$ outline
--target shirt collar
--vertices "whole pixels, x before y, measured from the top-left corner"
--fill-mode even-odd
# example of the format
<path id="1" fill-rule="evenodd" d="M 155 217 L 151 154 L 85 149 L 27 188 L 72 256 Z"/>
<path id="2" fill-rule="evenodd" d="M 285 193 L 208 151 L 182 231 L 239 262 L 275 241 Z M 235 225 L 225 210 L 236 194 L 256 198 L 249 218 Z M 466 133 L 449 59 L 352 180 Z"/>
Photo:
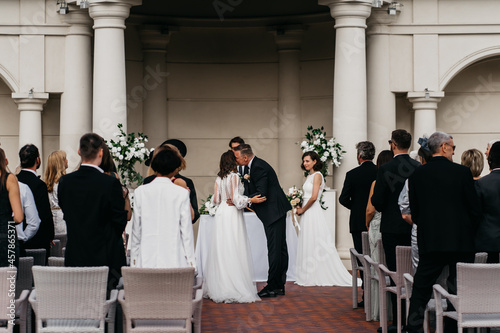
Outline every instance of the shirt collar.
<path id="1" fill-rule="evenodd" d="M 397 156 L 406 155 L 410 155 L 407 153 L 399 153 L 401 154 L 394 155 L 393 158 L 396 158 Z"/>
<path id="2" fill-rule="evenodd" d="M 27 171 L 32 173 L 36 176 L 38 177 L 38 174 L 36 173 L 37 172 L 31 169 L 24 168 L 20 170 L 23 171 Z"/>
<path id="3" fill-rule="evenodd" d="M 249 171 L 251 169 L 251 165 L 255 157 L 255 155 L 254 155 L 248 164 Z"/>
<path id="4" fill-rule="evenodd" d="M 491 172 L 496 171 L 500 171 L 500 168 L 496 168 L 492 170 L 491 171 Z"/>
<path id="5" fill-rule="evenodd" d="M 88 164 L 82 163 L 81 166 L 92 167 L 98 170 L 99 172 L 104 173 L 104 171 L 98 166 L 92 164 Z"/>

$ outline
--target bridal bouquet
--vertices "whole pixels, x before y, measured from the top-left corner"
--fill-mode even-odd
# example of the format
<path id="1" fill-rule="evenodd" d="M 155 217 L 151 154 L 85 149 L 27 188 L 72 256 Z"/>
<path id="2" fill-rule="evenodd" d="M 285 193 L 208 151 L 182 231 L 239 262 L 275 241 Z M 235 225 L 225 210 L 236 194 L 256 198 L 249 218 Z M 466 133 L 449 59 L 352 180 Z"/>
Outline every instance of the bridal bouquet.
<path id="1" fill-rule="evenodd" d="M 303 193 L 303 191 L 299 189 L 294 185 L 295 186 L 291 187 L 286 195 L 288 200 L 293 208 L 294 208 L 297 206 L 301 205 L 302 201 Z"/>
<path id="2" fill-rule="evenodd" d="M 118 166 L 117 165 L 118 172 L 121 178 L 125 183 L 128 187 L 136 181 L 138 185 L 142 184 L 143 178 L 135 169 L 134 166 L 136 162 L 142 163 L 149 157 L 150 151 L 145 147 L 145 143 L 148 142 L 147 136 L 142 133 L 137 134 L 133 133 L 126 134 L 123 130 L 123 126 L 120 122 L 117 126 L 120 131 L 114 134 L 116 140 L 111 139 L 109 142 L 106 141 L 113 159 L 117 162 Z"/>
<path id="3" fill-rule="evenodd" d="M 320 160 L 325 163 L 321 172 L 325 178 L 328 174 L 328 162 L 337 167 L 341 164 L 341 160 L 346 152 L 343 150 L 343 146 L 336 142 L 334 137 L 328 140 L 326 138 L 326 132 L 323 133 L 324 127 L 313 129 L 312 125 L 307 127 L 308 131 L 305 136 L 306 140 L 302 141 L 300 144 L 303 153 L 310 151 L 315 151 L 320 156 Z M 307 176 L 309 172 L 305 171 L 305 176 Z"/>
<path id="4" fill-rule="evenodd" d="M 212 204 L 211 200 L 213 195 L 211 193 L 204 202 L 202 199 L 202 204 L 200 208 L 199 209 L 199 213 L 202 215 L 207 215 L 214 216 L 217 210 L 218 206 L 213 204 Z"/>

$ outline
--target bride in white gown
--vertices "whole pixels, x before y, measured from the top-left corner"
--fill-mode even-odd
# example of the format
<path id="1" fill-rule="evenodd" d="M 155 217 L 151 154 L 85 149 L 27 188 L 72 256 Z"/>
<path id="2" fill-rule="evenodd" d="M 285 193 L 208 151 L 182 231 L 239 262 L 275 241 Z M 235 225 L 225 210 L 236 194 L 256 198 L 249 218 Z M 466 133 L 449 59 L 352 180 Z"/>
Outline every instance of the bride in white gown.
<path id="1" fill-rule="evenodd" d="M 314 152 L 305 152 L 302 157 L 302 168 L 309 172 L 303 187 L 303 202 L 302 207 L 297 208 L 297 214 L 301 216 L 300 222 L 301 228 L 298 240 L 298 250 L 297 261 L 296 284 L 303 286 L 352 286 L 352 277 L 343 264 L 334 245 L 331 233 L 327 224 L 324 212 L 320 204 L 320 197 L 325 185 L 324 179 L 321 173 L 322 163 L 318 154 Z"/>
<path id="2" fill-rule="evenodd" d="M 236 173 L 237 165 L 233 151 L 230 150 L 221 155 L 219 174 L 216 180 L 214 194 L 212 198 L 212 203 L 219 206 L 216 212 L 211 237 L 211 244 L 207 261 L 207 266 L 204 272 L 205 286 L 204 296 L 211 299 L 215 302 L 236 303 L 247 303 L 260 300 L 257 294 L 256 284 L 253 280 L 254 276 L 251 253 L 248 240 L 245 222 L 243 216 L 243 210 L 249 202 L 258 203 L 267 200 L 259 195 L 252 198 L 243 195 L 244 188 L 240 176 Z M 231 206 L 226 202 L 230 198 Z"/>

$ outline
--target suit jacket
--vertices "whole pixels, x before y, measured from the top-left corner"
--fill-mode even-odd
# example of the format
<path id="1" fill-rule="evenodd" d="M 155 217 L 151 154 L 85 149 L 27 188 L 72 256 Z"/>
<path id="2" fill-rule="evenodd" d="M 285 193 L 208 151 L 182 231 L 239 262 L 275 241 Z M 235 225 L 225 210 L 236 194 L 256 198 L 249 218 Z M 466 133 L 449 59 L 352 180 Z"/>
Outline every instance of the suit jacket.
<path id="1" fill-rule="evenodd" d="M 51 242 L 54 238 L 54 226 L 52 213 L 49 200 L 48 192 L 46 184 L 33 173 L 25 170 L 21 170 L 17 177 L 19 181 L 27 185 L 30 189 L 34 197 L 37 211 L 41 221 L 38 230 L 34 236 L 24 244 L 24 247 L 33 249 L 36 248 L 49 248 Z"/>
<path id="2" fill-rule="evenodd" d="M 350 232 L 357 232 L 366 231 L 366 209 L 370 190 L 372 182 L 375 181 L 377 174 L 377 167 L 370 161 L 366 161 L 357 167 L 348 172 L 347 172 L 342 191 L 339 198 L 339 201 L 342 205 L 351 210 L 349 222 Z"/>
<path id="3" fill-rule="evenodd" d="M 163 177 L 157 177 L 150 184 L 139 186 L 135 191 L 133 224 L 131 238 L 131 266 L 150 268 L 165 268 L 196 267 L 194 249 L 194 240 L 188 191 L 183 188 L 172 183 L 170 179 Z"/>
<path id="4" fill-rule="evenodd" d="M 251 194 L 249 196 L 250 198 L 260 194 L 268 199 L 261 203 L 252 205 L 251 207 L 265 226 L 269 226 L 285 215 L 291 210 L 291 206 L 284 192 L 280 185 L 276 174 L 272 167 L 265 161 L 257 157 L 254 157 L 249 173 L 250 177 L 249 190 Z"/>
<path id="5" fill-rule="evenodd" d="M 382 213 L 380 229 L 382 233 L 403 234 L 411 235 L 411 226 L 403 220 L 398 203 L 399 195 L 404 186 L 406 179 L 410 177 L 420 164 L 414 160 L 410 158 L 408 154 L 401 154 L 394 157 L 393 160 L 381 166 L 378 172 L 375 186 L 371 201 L 376 210 Z"/>
<path id="6" fill-rule="evenodd" d="M 432 158 L 429 162 L 416 170 L 409 180 L 409 193 L 410 207 L 413 221 L 418 227 L 417 237 L 419 253 L 424 254 L 436 252 L 474 252 L 474 238 L 480 215 L 479 201 L 477 197 L 471 172 L 469 168 L 452 162 L 440 155 Z"/>
<path id="7" fill-rule="evenodd" d="M 110 277 L 116 277 L 121 275 L 121 266 L 126 265 L 125 253 L 123 244 L 122 235 L 127 223 L 127 214 L 124 208 L 124 201 L 121 184 L 115 177 L 102 173 L 95 168 L 83 165 L 76 171 L 60 178 L 58 192 L 59 204 L 62 210 L 67 226 L 67 242 L 65 256 L 65 266 L 108 266 L 110 270 Z"/>
<path id="8" fill-rule="evenodd" d="M 177 178 L 183 179 L 186 183 L 190 191 L 190 202 L 195 214 L 193 219 L 192 220 L 193 225 L 199 218 L 200 214 L 198 209 L 198 205 L 196 192 L 194 184 L 192 180 L 186 177 L 179 174 L 178 174 L 174 176 Z M 152 175 L 145 178 L 143 184 L 144 185 L 151 183 L 156 177 L 156 175 Z"/>
<path id="9" fill-rule="evenodd" d="M 494 170 L 488 175 L 480 179 L 475 182 L 475 187 L 478 195 L 482 213 L 475 241 L 476 247 L 476 251 L 496 252 L 500 252 L 500 170 Z"/>

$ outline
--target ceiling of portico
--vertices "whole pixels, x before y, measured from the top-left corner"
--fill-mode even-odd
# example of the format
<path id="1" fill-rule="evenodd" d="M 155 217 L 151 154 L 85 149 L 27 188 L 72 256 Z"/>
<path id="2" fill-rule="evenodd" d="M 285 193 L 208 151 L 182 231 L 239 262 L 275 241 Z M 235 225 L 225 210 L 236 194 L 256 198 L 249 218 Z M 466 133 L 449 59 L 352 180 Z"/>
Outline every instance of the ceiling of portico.
<path id="1" fill-rule="evenodd" d="M 274 21 L 279 24 L 284 23 L 301 23 L 313 21 L 319 21 L 332 20 L 328 7 L 318 5 L 318 0 L 143 0 L 142 6 L 136 6 L 131 9 L 131 16 L 138 18 L 143 22 L 170 23 L 182 20 L 194 23 L 203 21 L 205 25 L 209 22 L 213 25 L 230 25 L 235 22 Z"/>

